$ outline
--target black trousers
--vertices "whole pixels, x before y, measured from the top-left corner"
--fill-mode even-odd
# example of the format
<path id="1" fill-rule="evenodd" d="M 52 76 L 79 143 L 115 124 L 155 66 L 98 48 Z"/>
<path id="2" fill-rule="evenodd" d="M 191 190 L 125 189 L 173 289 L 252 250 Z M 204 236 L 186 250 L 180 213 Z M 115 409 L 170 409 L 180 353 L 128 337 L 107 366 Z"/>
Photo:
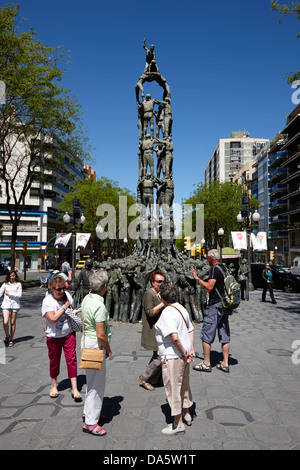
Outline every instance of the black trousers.
<path id="1" fill-rule="evenodd" d="M 275 303 L 275 299 L 273 289 L 271 282 L 266 282 L 263 289 L 262 296 L 262 300 L 264 303 L 266 296 L 267 289 L 269 291 L 272 302 Z"/>

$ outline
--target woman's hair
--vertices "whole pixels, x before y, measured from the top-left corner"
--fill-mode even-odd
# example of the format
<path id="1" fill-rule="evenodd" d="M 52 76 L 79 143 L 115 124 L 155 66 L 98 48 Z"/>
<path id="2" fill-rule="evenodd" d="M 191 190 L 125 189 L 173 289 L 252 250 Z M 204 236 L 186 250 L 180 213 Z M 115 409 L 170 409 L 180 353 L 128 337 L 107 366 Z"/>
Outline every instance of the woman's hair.
<path id="1" fill-rule="evenodd" d="M 207 252 L 207 257 L 209 257 L 215 260 L 220 260 L 220 255 L 218 251 L 219 250 L 213 249 L 212 249 Z"/>
<path id="2" fill-rule="evenodd" d="M 150 274 L 149 280 L 151 284 L 154 282 L 154 279 L 157 274 L 163 276 L 165 279 L 165 275 L 163 271 L 159 269 L 158 269 L 154 271 Z"/>
<path id="3" fill-rule="evenodd" d="M 94 272 L 93 273 L 89 278 L 90 288 L 91 286 L 91 291 L 94 292 L 99 293 L 103 291 L 105 284 L 108 284 L 108 275 L 107 271 L 103 269 L 99 269 Z"/>
<path id="4" fill-rule="evenodd" d="M 52 288 L 59 287 L 65 287 L 66 283 L 66 282 L 63 278 L 63 277 L 59 275 L 56 275 L 51 277 L 48 283 L 48 287 L 51 291 Z"/>
<path id="5" fill-rule="evenodd" d="M 9 270 L 6 274 L 5 283 L 9 283 L 10 281 L 10 275 L 14 273 L 15 275 L 15 282 L 20 282 L 20 279 L 16 271 L 17 270 L 13 270 L 11 271 Z"/>
<path id="6" fill-rule="evenodd" d="M 173 283 L 172 282 L 164 281 L 165 282 L 161 283 L 159 292 L 162 299 L 170 304 L 177 302 L 179 297 L 179 294 L 177 286 Z"/>

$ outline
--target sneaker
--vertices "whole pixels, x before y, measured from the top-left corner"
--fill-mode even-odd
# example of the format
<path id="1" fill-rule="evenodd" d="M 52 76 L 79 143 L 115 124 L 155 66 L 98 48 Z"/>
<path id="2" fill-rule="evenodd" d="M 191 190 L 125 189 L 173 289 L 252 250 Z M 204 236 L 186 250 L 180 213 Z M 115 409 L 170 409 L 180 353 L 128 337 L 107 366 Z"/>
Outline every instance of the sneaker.
<path id="1" fill-rule="evenodd" d="M 216 368 L 223 371 L 223 372 L 228 373 L 230 372 L 229 366 L 224 366 L 221 361 L 220 363 L 216 365 Z"/>
<path id="2" fill-rule="evenodd" d="M 142 377 L 141 375 L 138 379 L 141 383 L 144 388 L 149 391 L 153 391 L 155 390 L 154 386 L 149 383 L 145 382 Z"/>
<path id="3" fill-rule="evenodd" d="M 198 371 L 211 372 L 212 370 L 212 369 L 211 365 L 205 365 L 203 361 L 197 365 L 192 366 L 194 370 Z"/>
<path id="4" fill-rule="evenodd" d="M 181 433 L 185 434 L 185 428 L 184 424 L 181 426 L 174 427 L 173 424 L 171 427 L 170 425 L 163 429 L 162 430 L 161 432 L 164 434 L 169 435 L 175 435 Z"/>
<path id="5" fill-rule="evenodd" d="M 183 415 L 183 421 L 184 421 L 186 425 L 191 426 L 192 424 L 192 418 L 190 414 L 188 413 L 184 414 Z"/>

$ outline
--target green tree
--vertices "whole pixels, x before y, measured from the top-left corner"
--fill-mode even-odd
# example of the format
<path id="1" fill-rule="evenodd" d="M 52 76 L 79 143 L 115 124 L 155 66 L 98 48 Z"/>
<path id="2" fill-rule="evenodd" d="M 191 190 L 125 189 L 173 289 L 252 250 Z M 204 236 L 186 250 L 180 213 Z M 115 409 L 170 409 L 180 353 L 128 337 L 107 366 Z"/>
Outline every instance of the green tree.
<path id="1" fill-rule="evenodd" d="M 292 14 L 296 14 L 299 21 L 300 17 L 300 2 L 296 1 L 297 2 L 291 2 L 290 6 L 288 3 L 283 4 L 279 4 L 277 0 L 271 0 L 271 3 L 270 3 L 272 11 L 274 11 L 278 12 L 281 16 L 279 20 L 280 25 L 283 22 L 286 17 Z M 296 72 L 294 72 L 288 73 L 287 78 L 286 76 L 287 83 L 292 83 L 292 82 L 300 79 L 300 71 Z M 296 36 L 298 39 L 300 36 L 300 32 L 298 32 Z"/>
<path id="2" fill-rule="evenodd" d="M 53 168 L 61 168 L 66 157 L 72 164 L 81 159 L 88 159 L 88 146 L 82 130 L 80 107 L 75 98 L 70 96 L 70 92 L 58 84 L 62 78 L 68 55 L 62 48 L 51 47 L 41 44 L 32 28 L 27 31 L 20 30 L 19 5 L 5 5 L 0 10 L 0 81 L 5 84 L 5 99 L 0 106 L 0 169 L 7 208 L 12 226 L 11 255 L 11 262 L 14 267 L 15 259 L 15 247 L 18 225 L 25 207 L 25 198 L 33 184 L 40 189 L 44 183 L 51 182 Z"/>
<path id="3" fill-rule="evenodd" d="M 66 211 L 72 214 L 72 202 L 74 198 L 78 198 L 80 202 L 86 221 L 83 227 L 84 231 L 91 232 L 94 241 L 96 236 L 96 228 L 100 218 L 98 214 L 98 209 L 100 205 L 108 204 L 114 207 L 116 216 L 116 239 L 119 244 L 120 238 L 120 216 L 126 216 L 126 223 L 128 224 L 135 218 L 128 216 L 128 209 L 136 204 L 135 196 L 131 191 L 126 188 L 120 188 L 117 182 L 110 180 L 105 177 L 101 177 L 99 180 L 95 181 L 91 179 L 86 179 L 82 182 L 78 182 L 74 187 L 72 192 L 68 193 L 59 204 L 59 209 L 62 211 Z M 126 208 L 120 208 L 119 201 L 120 196 L 126 196 Z M 120 214 L 120 209 L 126 210 L 126 214 Z M 105 218 L 104 214 L 101 218 Z"/>
<path id="4" fill-rule="evenodd" d="M 182 202 L 185 204 L 192 204 L 195 210 L 197 204 L 204 204 L 204 235 L 207 249 L 216 248 L 219 238 L 218 231 L 221 226 L 224 230 L 224 242 L 228 243 L 231 237 L 231 231 L 238 230 L 239 226 L 237 220 L 237 216 L 241 208 L 241 197 L 245 195 L 245 190 L 244 186 L 237 183 L 231 182 L 220 183 L 219 181 L 214 181 L 209 184 L 199 183 L 189 198 Z M 253 210 L 258 207 L 258 200 L 251 195 L 250 202 L 250 206 Z M 187 236 L 190 234 L 183 234 Z"/>

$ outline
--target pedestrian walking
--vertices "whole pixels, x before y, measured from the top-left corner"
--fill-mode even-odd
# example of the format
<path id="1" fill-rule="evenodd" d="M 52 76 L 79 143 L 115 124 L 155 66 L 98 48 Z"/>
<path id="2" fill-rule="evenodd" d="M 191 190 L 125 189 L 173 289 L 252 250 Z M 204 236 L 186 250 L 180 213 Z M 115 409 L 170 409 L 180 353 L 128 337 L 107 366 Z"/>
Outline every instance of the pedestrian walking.
<path id="1" fill-rule="evenodd" d="M 82 304 L 82 311 L 84 326 L 84 348 L 103 349 L 105 358 L 111 357 L 112 353 L 109 342 L 111 335 L 109 324 L 109 315 L 104 304 L 104 297 L 108 284 L 108 275 L 106 271 L 101 269 L 94 272 L 89 278 L 91 292 L 84 297 Z M 86 395 L 84 409 L 84 414 L 85 422 L 83 428 L 83 432 L 92 434 L 98 436 L 102 436 L 106 435 L 106 431 L 97 423 L 100 420 L 106 381 L 106 361 L 103 360 L 101 370 L 86 369 Z"/>
<path id="2" fill-rule="evenodd" d="M 155 324 L 159 318 L 164 305 L 160 298 L 159 291 L 161 283 L 165 280 L 165 274 L 160 270 L 155 270 L 150 275 L 151 288 L 146 291 L 143 297 L 142 322 L 142 327 L 141 346 L 147 350 L 151 350 L 153 354 L 147 367 L 139 378 L 139 380 L 144 388 L 150 391 L 154 391 L 155 389 L 154 385 L 159 385 L 162 381 L 162 369 L 161 360 L 157 352 L 158 348 L 155 336 Z"/>
<path id="3" fill-rule="evenodd" d="M 3 318 L 3 327 L 5 334 L 5 338 L 4 342 L 6 346 L 12 347 L 14 344 L 14 338 L 16 327 L 16 323 L 17 315 L 20 309 L 20 300 L 22 296 L 22 285 L 16 271 L 14 270 L 7 272 L 5 280 L 0 289 L 0 297 L 4 296 L 3 297 L 3 301 L 1 306 L 2 310 Z"/>
<path id="4" fill-rule="evenodd" d="M 48 353 L 50 364 L 50 375 L 51 379 L 50 398 L 58 398 L 57 380 L 60 370 L 60 364 L 62 349 L 64 352 L 68 373 L 71 382 L 72 392 L 72 396 L 75 401 L 82 401 L 82 397 L 77 387 L 77 369 L 76 346 L 76 338 L 75 331 L 73 331 L 68 317 L 65 313 L 67 308 L 72 307 L 72 298 L 69 292 L 66 291 L 66 285 L 65 281 L 59 274 L 50 278 L 49 285 L 50 294 L 43 299 L 42 308 L 42 315 L 46 320 L 46 330 Z"/>
<path id="5" fill-rule="evenodd" d="M 262 302 L 265 302 L 267 289 L 269 291 L 271 299 L 273 304 L 277 304 L 277 301 L 275 300 L 272 283 L 272 272 L 270 269 L 270 265 L 271 264 L 267 263 L 265 264 L 265 268 L 263 271 L 262 276 L 264 283 L 262 295 Z"/>
<path id="6" fill-rule="evenodd" d="M 198 277 L 193 267 L 190 269 L 194 278 L 203 287 L 209 292 L 209 296 L 208 305 L 206 306 L 202 329 L 200 336 L 202 343 L 204 355 L 203 361 L 198 364 L 193 366 L 193 369 L 198 371 L 211 372 L 212 369 L 210 359 L 211 344 L 213 343 L 217 332 L 222 347 L 223 359 L 216 367 L 224 372 L 229 373 L 229 367 L 228 363 L 230 339 L 230 331 L 227 310 L 223 307 L 221 298 L 224 298 L 224 277 L 223 273 L 226 273 L 226 268 L 220 262 L 220 256 L 218 250 L 214 249 L 207 252 L 207 260 L 210 266 L 208 280 L 204 281 Z"/>
<path id="7" fill-rule="evenodd" d="M 171 409 L 171 414 L 175 421 L 162 430 L 163 434 L 172 435 L 186 432 L 184 422 L 188 425 L 192 425 L 192 419 L 189 410 L 193 403 L 189 382 L 189 374 L 190 364 L 193 359 L 194 353 L 194 328 L 190 320 L 188 312 L 182 305 L 178 303 L 179 294 L 176 285 L 170 282 L 163 282 L 160 287 L 160 291 L 161 299 L 165 307 L 155 325 L 156 337 L 159 355 L 162 362 L 162 367 L 163 381 L 168 402 Z"/>

